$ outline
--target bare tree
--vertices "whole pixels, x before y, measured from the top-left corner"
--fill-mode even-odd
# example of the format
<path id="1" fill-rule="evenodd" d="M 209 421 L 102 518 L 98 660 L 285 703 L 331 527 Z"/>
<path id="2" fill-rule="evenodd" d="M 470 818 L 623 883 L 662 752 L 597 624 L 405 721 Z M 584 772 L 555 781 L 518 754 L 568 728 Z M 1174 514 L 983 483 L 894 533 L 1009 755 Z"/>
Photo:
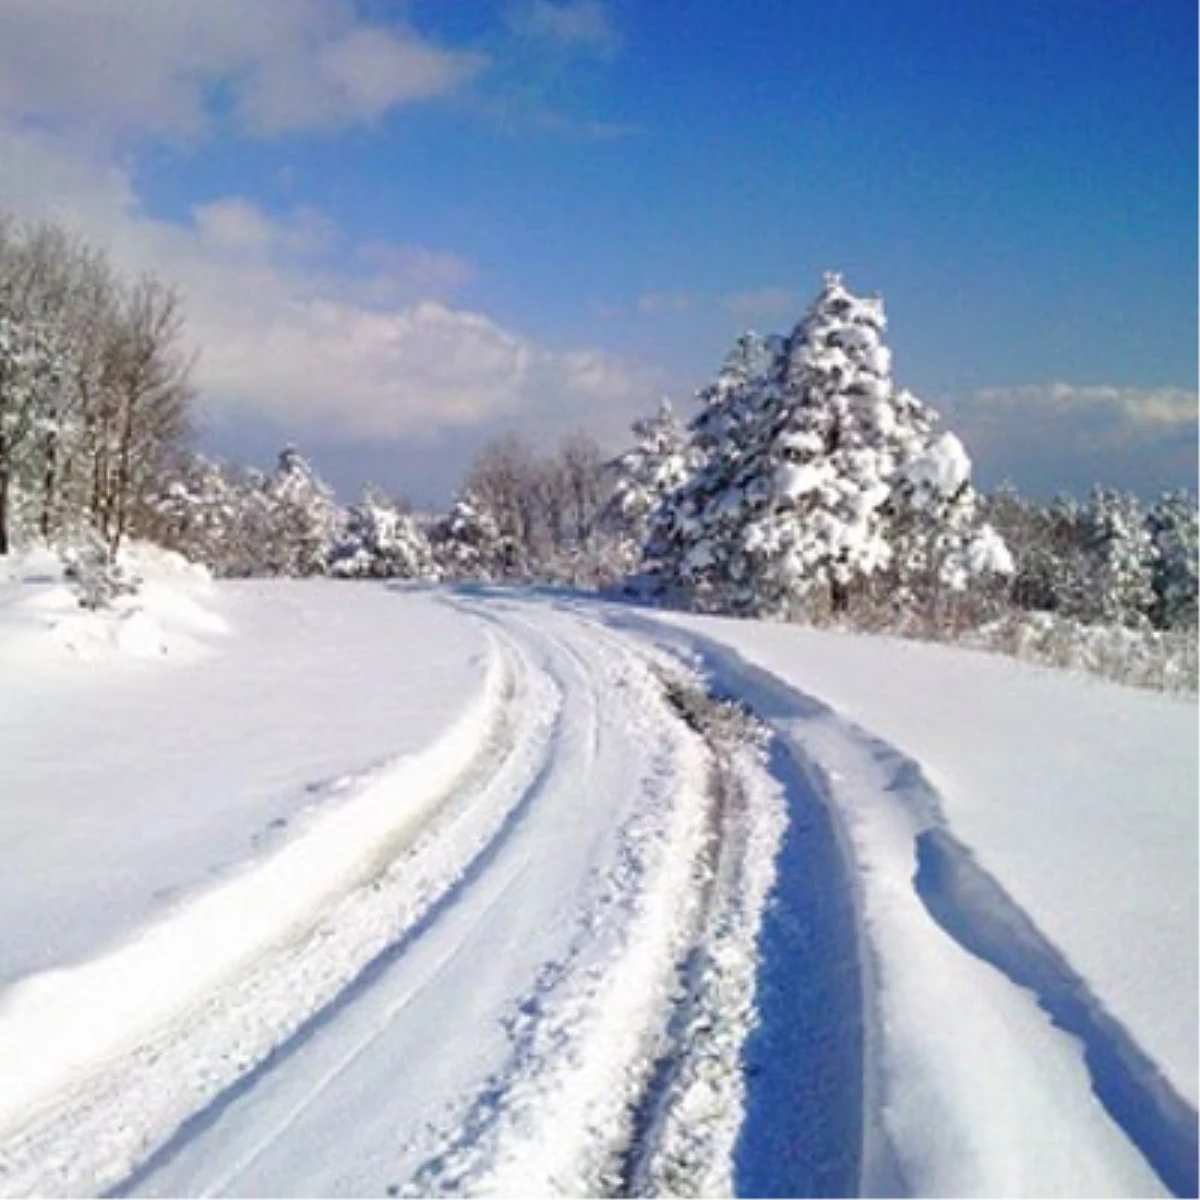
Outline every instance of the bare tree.
<path id="1" fill-rule="evenodd" d="M 114 273 L 105 256 L 52 223 L 21 226 L 0 219 L 0 554 L 10 546 L 16 497 L 23 526 L 51 539 L 70 525 L 93 523 L 113 551 L 126 531 L 137 526 L 148 490 L 187 437 L 190 361 L 182 350 L 182 319 L 177 294 L 149 277 L 127 287 Z"/>
<path id="2" fill-rule="evenodd" d="M 114 552 L 123 536 L 136 524 L 147 496 L 189 433 L 188 410 L 192 395 L 189 379 L 193 360 L 182 351 L 183 320 L 177 293 L 151 277 L 144 277 L 125 295 L 108 345 L 103 373 L 100 432 L 93 448 L 94 462 L 93 518 Z"/>

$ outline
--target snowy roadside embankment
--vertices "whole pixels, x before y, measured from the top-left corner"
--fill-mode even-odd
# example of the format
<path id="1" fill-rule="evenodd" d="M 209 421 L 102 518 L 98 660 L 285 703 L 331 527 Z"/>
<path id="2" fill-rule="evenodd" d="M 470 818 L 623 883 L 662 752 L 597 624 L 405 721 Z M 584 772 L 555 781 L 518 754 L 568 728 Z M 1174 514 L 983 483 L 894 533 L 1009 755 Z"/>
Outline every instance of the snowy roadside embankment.
<path id="1" fill-rule="evenodd" d="M 135 592 L 115 596 L 109 606 L 91 611 L 80 606 L 78 590 L 64 578 L 63 563 L 57 554 L 43 547 L 0 558 L 0 660 L 11 670 L 21 672 L 25 681 L 56 670 L 70 670 L 75 663 L 138 659 L 168 659 L 174 664 L 210 654 L 215 641 L 229 628 L 210 604 L 215 589 L 208 570 L 175 554 L 144 543 L 131 543 L 119 555 L 123 575 L 139 582 Z"/>
<path id="2" fill-rule="evenodd" d="M 891 1186 L 922 1193 L 1149 1194 L 1163 1185 L 1185 1195 L 1195 1184 L 1196 948 L 1196 705 L 939 647 L 673 614 L 622 621 L 699 652 L 715 676 L 745 698 L 791 744 L 809 784 L 835 812 L 854 871 L 873 1014 L 868 1059 L 881 1144 L 866 1147 L 866 1185 Z"/>
<path id="3" fill-rule="evenodd" d="M 426 747 L 359 778 L 338 781 L 345 798 L 310 817 L 302 835 L 286 841 L 265 856 L 244 861 L 224 879 L 97 957 L 18 980 L 0 995 L 0 1125 L 37 1106 L 40 1099 L 78 1073 L 108 1059 L 277 944 L 318 923 L 340 895 L 363 884 L 417 832 L 475 756 L 510 699 L 511 682 L 498 654 L 491 656 L 483 687 L 448 729 Z"/>
<path id="4" fill-rule="evenodd" d="M 101 657 L 82 658 L 58 641 L 60 585 L 48 574 L 45 582 L 8 583 L 0 592 L 0 755 L 4 784 L 0 836 L 12 852 L 0 882 L 0 988 L 27 975 L 89 959 L 307 829 L 317 818 L 362 791 L 375 775 L 432 746 L 480 695 L 492 660 L 483 630 L 428 597 L 326 582 L 255 582 L 182 587 L 171 577 L 147 575 L 142 595 L 167 594 L 157 611 L 192 606 L 204 613 L 211 632 L 185 655 L 168 629 L 168 655 L 130 657 L 109 641 Z M 61 619 L 104 626 L 120 616 L 74 608 Z"/>

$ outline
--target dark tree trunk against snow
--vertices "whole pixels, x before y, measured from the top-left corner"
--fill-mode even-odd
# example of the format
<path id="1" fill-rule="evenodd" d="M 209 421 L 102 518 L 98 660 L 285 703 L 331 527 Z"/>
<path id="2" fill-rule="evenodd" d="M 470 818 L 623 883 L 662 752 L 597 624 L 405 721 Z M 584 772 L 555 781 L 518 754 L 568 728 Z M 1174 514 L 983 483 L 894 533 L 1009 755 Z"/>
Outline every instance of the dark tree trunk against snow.
<path id="1" fill-rule="evenodd" d="M 10 550 L 9 519 L 10 475 L 7 463 L 7 440 L 0 429 L 0 555 L 6 555 Z"/>
<path id="2" fill-rule="evenodd" d="M 49 540 L 55 528 L 55 516 L 57 505 L 59 455 L 58 450 L 59 438 L 56 431 L 52 430 L 46 436 L 43 453 L 44 463 L 42 483 L 42 498 L 39 519 L 39 531 L 44 539 Z"/>

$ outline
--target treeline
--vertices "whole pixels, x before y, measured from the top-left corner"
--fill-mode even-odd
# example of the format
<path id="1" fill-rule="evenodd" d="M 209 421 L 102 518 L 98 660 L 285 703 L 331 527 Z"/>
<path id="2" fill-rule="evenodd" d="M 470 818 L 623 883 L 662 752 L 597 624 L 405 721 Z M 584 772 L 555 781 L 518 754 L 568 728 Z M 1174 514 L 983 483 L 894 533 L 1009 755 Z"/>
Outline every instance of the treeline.
<path id="1" fill-rule="evenodd" d="M 0 218 L 0 553 L 6 553 L 17 530 L 55 541 L 94 531 L 113 551 L 127 533 L 147 530 L 153 502 L 187 442 L 191 360 L 184 349 L 181 311 L 175 291 L 153 278 L 122 279 L 104 255 L 53 224 L 22 225 Z"/>
<path id="2" fill-rule="evenodd" d="M 1072 622 L 1121 628 L 1194 631 L 1197 618 L 1197 513 L 1194 497 L 1172 493 L 1145 509 L 1134 497 L 1099 489 L 1085 502 L 1037 503 L 1009 489 L 981 495 L 971 483 L 971 462 L 961 442 L 917 396 L 893 383 L 882 300 L 857 297 L 833 274 L 790 335 L 740 337 L 686 424 L 667 405 L 634 425 L 629 448 L 613 458 L 582 433 L 539 455 L 514 435 L 493 442 L 477 457 L 448 513 L 420 513 L 376 487 L 344 507 L 299 452 L 287 447 L 271 472 L 211 461 L 189 450 L 190 366 L 177 296 L 155 279 L 123 280 L 101 254 L 51 225 L 0 224 L 0 554 L 16 542 L 42 539 L 102 572 L 126 535 L 150 539 L 209 565 L 216 574 L 543 583 L 610 589 L 696 610 L 793 619 L 835 618 L 855 626 L 931 633 L 977 628 L 1015 613 L 1045 613 Z"/>

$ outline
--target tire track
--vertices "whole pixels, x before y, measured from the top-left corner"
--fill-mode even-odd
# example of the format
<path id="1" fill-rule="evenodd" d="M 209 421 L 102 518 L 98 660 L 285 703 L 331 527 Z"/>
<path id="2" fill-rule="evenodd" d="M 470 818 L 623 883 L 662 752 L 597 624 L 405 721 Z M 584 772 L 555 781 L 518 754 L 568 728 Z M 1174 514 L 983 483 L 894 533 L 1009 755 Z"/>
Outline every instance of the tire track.
<path id="1" fill-rule="evenodd" d="M 495 644 L 502 661 L 499 705 L 485 739 L 415 833 L 377 846 L 354 885 L 327 909 L 312 913 L 307 927 L 287 929 L 283 941 L 219 987 L 190 1001 L 164 1026 L 132 1032 L 122 1050 L 73 1082 L 69 1091 L 52 1096 L 7 1133 L 0 1151 L 0 1194 L 91 1194 L 104 1189 L 126 1190 L 142 1162 L 219 1110 L 222 1096 L 228 1098 L 324 1012 L 335 1011 L 339 999 L 386 946 L 396 944 L 415 928 L 469 867 L 470 858 L 490 841 L 520 799 L 543 747 L 548 745 L 561 701 L 547 681 L 536 675 L 511 642 L 499 637 Z"/>

